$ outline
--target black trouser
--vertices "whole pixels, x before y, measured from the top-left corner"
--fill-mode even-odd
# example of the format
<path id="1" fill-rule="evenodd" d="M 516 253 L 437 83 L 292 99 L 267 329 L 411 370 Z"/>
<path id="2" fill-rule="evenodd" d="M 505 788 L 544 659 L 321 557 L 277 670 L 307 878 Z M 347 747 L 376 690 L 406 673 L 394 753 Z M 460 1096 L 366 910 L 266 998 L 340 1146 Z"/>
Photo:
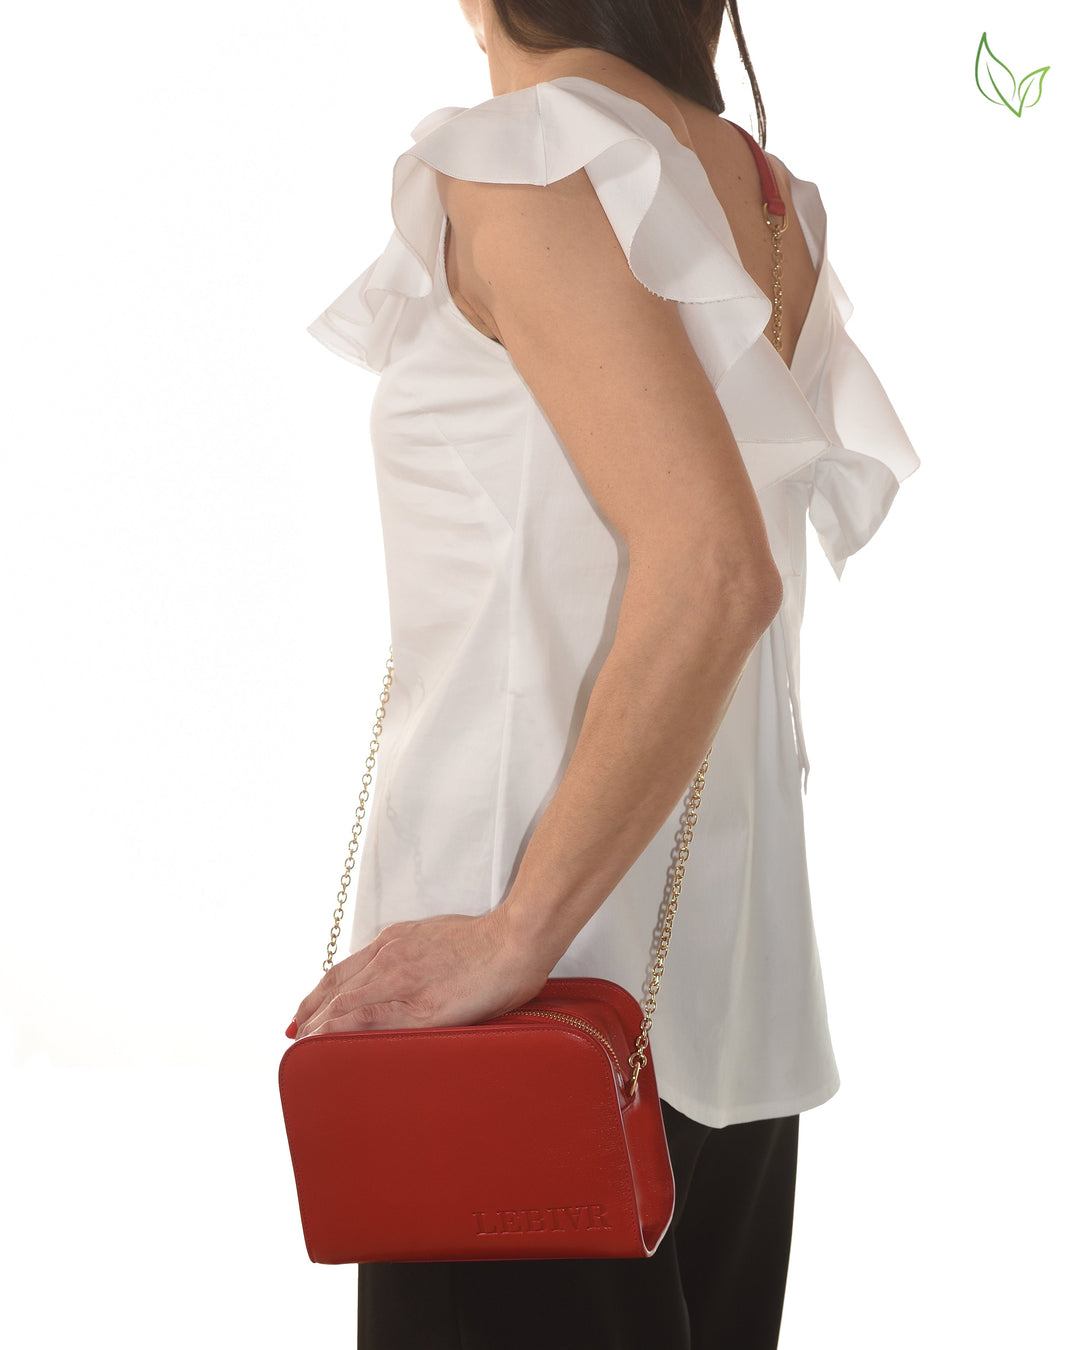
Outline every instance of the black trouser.
<path id="1" fill-rule="evenodd" d="M 776 1350 L 788 1269 L 794 1202 L 799 1116 L 752 1121 L 716 1129 L 699 1124 L 662 1103 L 676 1187 L 676 1205 L 672 1224 L 652 1259 L 494 1261 L 359 1265 L 358 1350 L 643 1350 Z"/>

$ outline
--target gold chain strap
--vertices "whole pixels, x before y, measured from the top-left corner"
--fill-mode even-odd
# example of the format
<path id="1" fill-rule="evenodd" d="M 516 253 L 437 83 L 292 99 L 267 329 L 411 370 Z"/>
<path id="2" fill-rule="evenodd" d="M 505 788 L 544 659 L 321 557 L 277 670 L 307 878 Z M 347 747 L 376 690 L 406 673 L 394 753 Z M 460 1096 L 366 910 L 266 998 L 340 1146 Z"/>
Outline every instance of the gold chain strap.
<path id="1" fill-rule="evenodd" d="M 681 836 L 671 890 L 665 910 L 663 925 L 643 1007 L 643 1016 L 638 1038 L 628 1063 L 632 1073 L 629 1095 L 635 1095 L 639 1073 L 647 1062 L 646 1050 L 656 1008 L 656 1001 L 664 971 L 674 919 L 677 912 L 685 869 L 702 792 L 712 750 L 711 749 L 697 772 Z"/>
<path id="2" fill-rule="evenodd" d="M 643 1016 L 635 1048 L 629 1059 L 631 1074 L 629 1096 L 635 1094 L 640 1073 L 647 1063 L 646 1052 L 669 947 L 674 919 L 678 909 L 682 884 L 712 748 L 696 773 L 681 835 L 671 890 L 664 912 L 664 919 L 643 1007 Z M 345 863 L 323 970 L 328 973 L 335 957 L 341 922 L 368 799 L 376 753 L 378 749 L 393 675 L 393 655 L 391 646 L 368 754 L 347 857 Z M 763 203 L 765 224 L 774 232 L 774 295 L 773 342 L 779 352 L 781 348 L 782 303 L 781 290 L 781 236 L 787 226 L 786 220 L 779 227 L 769 220 L 768 205 Z"/>
<path id="3" fill-rule="evenodd" d="M 323 963 L 323 970 L 326 974 L 333 965 L 347 893 L 366 809 L 376 755 L 382 730 L 393 674 L 393 658 L 391 646 L 375 721 L 362 783 L 362 788 L 356 810 L 351 839 L 337 898 L 338 902 L 334 912 L 330 941 L 327 947 L 327 956 Z"/>
<path id="4" fill-rule="evenodd" d="M 781 237 L 788 224 L 786 214 L 781 225 L 770 221 L 768 203 L 763 201 L 763 214 L 766 226 L 773 232 L 774 256 L 773 276 L 774 280 L 773 323 L 773 341 L 777 350 L 781 351 L 782 301 L 781 286 Z"/>

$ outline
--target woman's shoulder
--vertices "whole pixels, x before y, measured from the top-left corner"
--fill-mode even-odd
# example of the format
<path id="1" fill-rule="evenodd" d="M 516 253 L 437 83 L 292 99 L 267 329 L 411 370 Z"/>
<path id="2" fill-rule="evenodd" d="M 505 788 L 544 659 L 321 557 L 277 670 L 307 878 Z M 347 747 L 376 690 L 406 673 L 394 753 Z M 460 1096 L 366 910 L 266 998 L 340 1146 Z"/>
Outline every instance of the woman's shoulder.
<path id="1" fill-rule="evenodd" d="M 722 209 L 709 189 L 679 107 L 654 89 L 636 88 L 655 106 L 591 78 L 567 75 L 512 91 L 466 109 L 440 108 L 413 129 L 414 145 L 401 156 L 394 172 L 395 218 L 400 220 L 421 197 L 417 169 L 428 171 L 435 208 L 456 228 L 506 213 L 484 208 L 498 198 L 536 204 L 537 211 L 548 211 L 532 191 L 556 185 L 572 219 L 580 195 L 597 199 L 635 277 L 648 290 L 665 299 L 692 304 L 723 304 L 730 318 L 738 311 L 737 329 L 739 350 L 768 319 L 769 304 L 744 270 Z"/>
<path id="2" fill-rule="evenodd" d="M 661 155 L 669 154 L 676 145 L 692 151 L 691 138 L 680 109 L 653 79 L 631 90 L 626 80 L 621 88 L 582 76 L 569 74 L 506 92 L 467 108 L 447 107 L 430 112 L 411 132 L 414 144 L 406 153 L 424 161 L 442 177 L 487 182 L 548 184 L 559 180 L 620 142 L 652 143 Z"/>

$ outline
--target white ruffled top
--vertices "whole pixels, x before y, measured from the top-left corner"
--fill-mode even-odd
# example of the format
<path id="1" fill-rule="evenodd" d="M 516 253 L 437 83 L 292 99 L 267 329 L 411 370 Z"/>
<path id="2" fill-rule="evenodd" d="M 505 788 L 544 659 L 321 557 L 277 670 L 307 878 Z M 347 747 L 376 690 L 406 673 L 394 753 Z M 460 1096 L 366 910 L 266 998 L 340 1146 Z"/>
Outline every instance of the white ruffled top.
<path id="1" fill-rule="evenodd" d="M 309 327 L 329 349 L 379 375 L 370 424 L 386 556 L 395 673 L 358 872 L 350 951 L 358 950 L 389 922 L 447 912 L 480 913 L 499 903 L 573 750 L 593 683 L 613 638 L 626 571 L 626 547 L 599 511 L 506 349 L 474 328 L 451 300 L 444 271 L 445 225 L 434 171 L 478 181 L 548 184 L 584 166 L 636 278 L 651 291 L 676 302 L 701 363 L 713 382 L 758 495 L 785 590 L 782 607 L 750 658 L 715 742 L 651 1040 L 661 1095 L 680 1111 L 711 1126 L 792 1114 L 825 1102 L 839 1088 L 812 919 L 801 798 L 809 771 L 799 700 L 799 635 L 804 608 L 807 516 L 838 578 L 848 557 L 871 539 L 918 459 L 876 375 L 844 329 L 853 307 L 826 257 L 826 216 L 817 186 L 789 173 L 792 200 L 819 276 L 790 370 L 764 332 L 773 305 L 743 268 L 728 221 L 697 156 L 647 107 L 585 77 L 568 76 L 423 118 L 394 166 L 391 205 L 395 228 L 383 252 Z M 604 976 L 642 996 L 679 829 L 680 805 L 571 946 L 553 974 Z"/>

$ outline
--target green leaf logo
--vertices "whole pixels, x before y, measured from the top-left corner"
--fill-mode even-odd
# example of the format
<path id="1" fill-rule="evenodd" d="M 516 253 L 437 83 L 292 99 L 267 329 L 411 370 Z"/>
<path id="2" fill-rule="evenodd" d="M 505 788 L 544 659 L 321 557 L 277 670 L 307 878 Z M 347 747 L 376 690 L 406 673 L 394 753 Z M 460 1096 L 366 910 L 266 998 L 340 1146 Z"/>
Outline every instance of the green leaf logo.
<path id="1" fill-rule="evenodd" d="M 977 85 L 981 93 L 991 101 L 1005 106 L 1019 118 L 1025 107 L 1031 108 L 1041 98 L 1043 78 L 1050 67 L 1040 68 L 1023 77 L 1018 84 L 1010 69 L 991 52 L 984 31 L 977 50 L 975 76 Z"/>

